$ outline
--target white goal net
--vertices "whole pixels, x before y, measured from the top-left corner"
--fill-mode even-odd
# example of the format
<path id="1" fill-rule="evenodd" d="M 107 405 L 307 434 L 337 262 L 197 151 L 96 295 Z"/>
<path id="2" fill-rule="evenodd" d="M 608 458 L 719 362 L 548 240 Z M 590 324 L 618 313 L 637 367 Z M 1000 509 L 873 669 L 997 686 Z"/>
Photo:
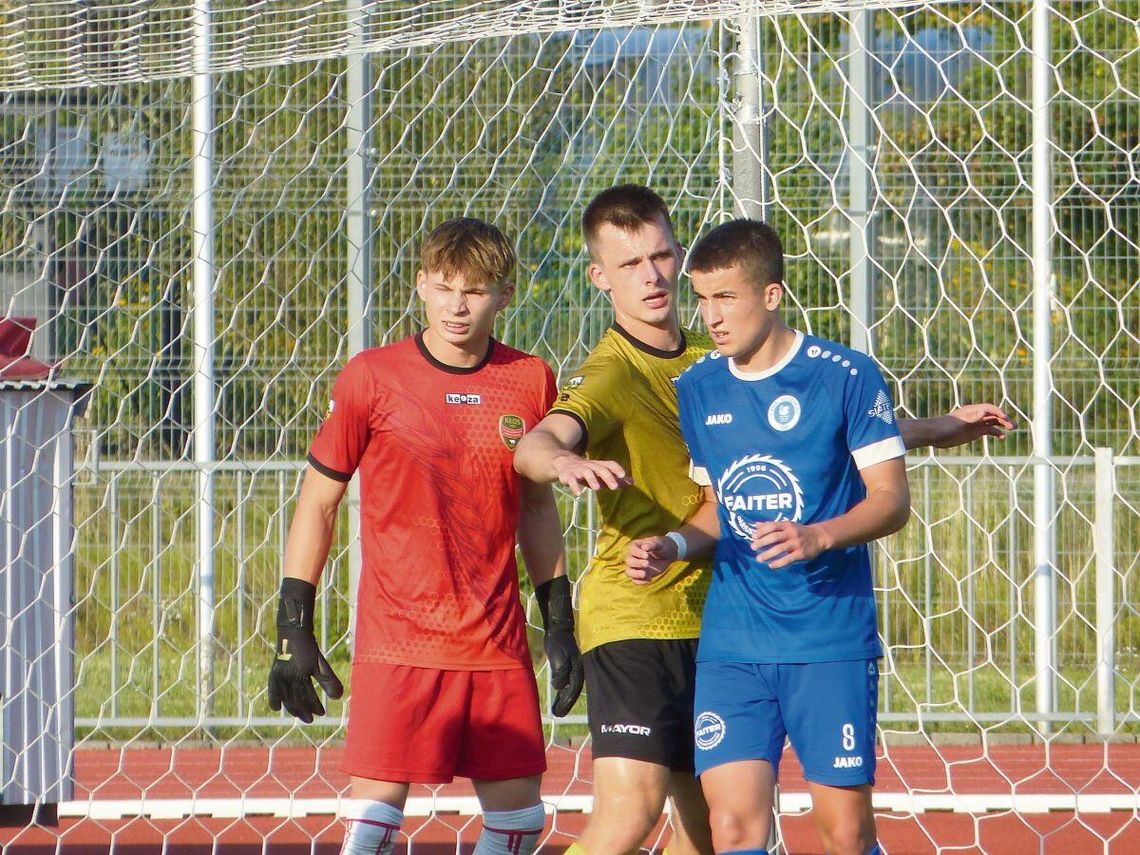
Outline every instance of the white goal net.
<path id="1" fill-rule="evenodd" d="M 263 845 L 335 853 L 344 705 L 311 727 L 269 712 L 265 692 L 284 539 L 308 444 L 323 412 L 332 378 L 355 349 L 400 339 L 420 323 L 413 285 L 419 239 L 440 220 L 463 214 L 491 219 L 518 241 L 520 286 L 497 334 L 569 376 L 609 323 L 609 307 L 587 280 L 578 220 L 592 194 L 617 182 L 648 182 L 669 202 L 682 243 L 736 212 L 768 218 L 785 240 L 795 325 L 870 350 L 884 368 L 902 415 L 927 416 L 983 399 L 1001 405 L 1021 426 L 1008 440 L 910 456 L 913 522 L 876 550 L 880 624 L 886 650 L 880 698 L 880 829 L 888 851 L 1140 851 L 1140 608 L 1140 12 L 1140 2 L 1013 3 L 694 2 L 690 0 L 397 3 L 344 0 L 0 2 L 0 314 L 8 319 L 0 345 L 55 367 L 49 385 L 21 378 L 18 358 L 0 377 L 0 410 L 5 416 L 4 688 L 0 702 L 0 805 L 58 804 L 59 824 L 0 827 L 0 852 L 35 846 Z M 584 707 L 550 727 L 550 847 L 570 843 L 591 803 Z M 405 841 L 412 847 L 467 845 L 477 830 L 470 791 L 448 787 L 414 791 Z M 352 522 L 346 510 L 319 603 L 317 637 L 342 676 L 348 675 Z M 782 832 L 794 852 L 817 845 L 805 820 L 806 790 L 792 767 L 782 789 Z M 561 497 L 575 578 L 592 548 L 595 520 L 591 502 Z M 51 418 L 37 409 L 48 395 L 62 408 Z"/>

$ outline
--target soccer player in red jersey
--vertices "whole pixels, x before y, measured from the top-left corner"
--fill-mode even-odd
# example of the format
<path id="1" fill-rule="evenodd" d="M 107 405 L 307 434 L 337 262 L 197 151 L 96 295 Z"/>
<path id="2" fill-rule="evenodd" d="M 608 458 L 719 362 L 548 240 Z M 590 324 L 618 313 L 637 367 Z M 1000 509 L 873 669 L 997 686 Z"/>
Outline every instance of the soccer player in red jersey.
<path id="1" fill-rule="evenodd" d="M 332 698 L 344 690 L 317 646 L 313 631 L 314 594 L 328 555 L 338 505 L 354 472 L 360 472 L 362 556 L 344 769 L 353 779 L 343 855 L 390 852 L 411 783 L 448 783 L 456 775 L 472 778 L 485 822 L 476 855 L 530 855 L 545 824 L 538 786 L 546 762 L 537 688 L 528 650 L 515 555 L 516 534 L 540 604 L 555 689 L 554 713 L 565 715 L 583 684 L 559 517 L 551 488 L 519 477 L 512 468 L 512 453 L 522 435 L 541 420 L 555 399 L 555 377 L 543 361 L 493 340 L 493 321 L 513 295 L 514 249 L 497 227 L 467 218 L 448 221 L 430 233 L 423 244 L 416 288 L 428 319 L 425 331 L 395 344 L 362 352 L 351 359 L 336 381 L 329 412 L 314 441 L 288 539 L 278 616 L 278 652 L 269 677 L 269 703 L 308 722 L 325 711 L 312 685 L 313 677 Z"/>

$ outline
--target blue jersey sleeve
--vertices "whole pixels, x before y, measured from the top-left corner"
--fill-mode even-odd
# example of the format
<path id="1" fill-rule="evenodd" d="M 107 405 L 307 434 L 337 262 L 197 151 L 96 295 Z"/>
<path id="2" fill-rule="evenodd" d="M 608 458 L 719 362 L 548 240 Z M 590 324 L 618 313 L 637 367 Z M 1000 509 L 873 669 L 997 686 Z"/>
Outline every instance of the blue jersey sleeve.
<path id="1" fill-rule="evenodd" d="M 860 354 L 858 359 L 851 360 L 857 370 L 849 373 L 844 391 L 844 404 L 848 447 L 857 467 L 861 470 L 893 458 L 905 456 L 905 449 L 894 414 L 894 406 L 881 372 L 872 360 Z"/>
<path id="2" fill-rule="evenodd" d="M 696 483 L 702 486 L 711 486 L 711 481 L 707 472 L 707 465 L 703 454 L 700 449 L 700 438 L 694 417 L 695 405 L 689 383 L 678 383 L 678 399 L 680 427 L 690 455 L 690 478 Z"/>

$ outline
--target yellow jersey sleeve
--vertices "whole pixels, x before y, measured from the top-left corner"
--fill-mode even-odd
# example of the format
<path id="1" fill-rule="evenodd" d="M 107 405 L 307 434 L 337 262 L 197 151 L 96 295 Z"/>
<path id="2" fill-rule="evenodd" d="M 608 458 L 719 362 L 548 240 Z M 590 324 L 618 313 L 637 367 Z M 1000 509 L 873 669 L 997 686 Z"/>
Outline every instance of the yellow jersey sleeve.
<path id="1" fill-rule="evenodd" d="M 628 383 L 629 367 L 618 360 L 608 358 L 603 352 L 591 355 L 581 367 L 564 381 L 550 411 L 567 415 L 575 419 L 583 429 L 582 447 L 602 441 L 620 427 L 627 418 L 628 398 L 619 392 Z"/>

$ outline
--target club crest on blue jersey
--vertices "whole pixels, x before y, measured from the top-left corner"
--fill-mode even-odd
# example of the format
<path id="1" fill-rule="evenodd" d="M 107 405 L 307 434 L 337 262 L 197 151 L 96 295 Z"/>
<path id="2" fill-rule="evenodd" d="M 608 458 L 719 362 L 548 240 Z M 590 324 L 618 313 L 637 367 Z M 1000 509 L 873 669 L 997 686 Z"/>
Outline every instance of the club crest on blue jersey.
<path id="1" fill-rule="evenodd" d="M 797 398 L 789 394 L 785 394 L 776 398 L 769 407 L 767 416 L 770 426 L 777 431 L 785 432 L 794 428 L 800 419 L 801 411 L 800 403 Z"/>
<path id="2" fill-rule="evenodd" d="M 789 466 L 782 461 L 767 455 L 749 455 L 732 462 L 718 480 L 716 494 L 727 512 L 729 524 L 735 534 L 745 540 L 750 540 L 755 523 L 787 520 L 798 522 L 802 516 L 804 505 L 803 493 L 798 480 Z"/>

